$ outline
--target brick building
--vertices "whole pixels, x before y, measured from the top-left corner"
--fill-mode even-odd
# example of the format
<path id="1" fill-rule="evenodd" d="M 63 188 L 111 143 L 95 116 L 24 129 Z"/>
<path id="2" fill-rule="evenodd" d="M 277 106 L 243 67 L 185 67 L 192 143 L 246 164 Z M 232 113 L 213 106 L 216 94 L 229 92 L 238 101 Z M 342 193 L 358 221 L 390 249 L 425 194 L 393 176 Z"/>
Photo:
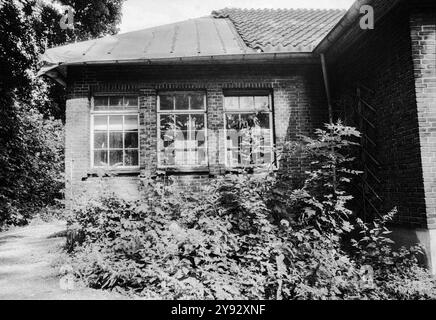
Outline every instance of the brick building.
<path id="1" fill-rule="evenodd" d="M 253 10 L 225 9 L 213 12 L 211 16 L 50 49 L 44 55 L 42 73 L 67 86 L 66 133 L 66 197 L 70 202 L 81 194 L 91 196 L 99 191 L 101 180 L 94 176 L 102 170 L 116 172 L 116 176 L 104 180 L 113 191 L 126 198 L 138 198 L 139 176 L 162 173 L 176 176 L 181 184 L 191 184 L 208 179 L 239 166 L 262 167 L 275 162 L 272 148 L 299 134 L 309 134 L 329 120 L 329 107 L 331 116 L 343 118 L 363 131 L 362 158 L 365 168 L 361 202 L 364 211 L 385 211 L 397 207 L 399 211 L 396 223 L 400 241 L 424 243 L 429 264 L 436 271 L 436 120 L 436 72 L 436 6 L 433 1 L 402 1 L 358 0 L 348 11 L 288 9 L 280 10 Z M 362 5 L 372 5 L 375 15 L 375 30 L 362 30 L 359 23 Z M 234 123 L 245 123 L 247 127 L 254 128 L 260 144 L 255 146 L 239 137 L 243 128 Z M 297 175 L 302 169 L 297 159 L 287 159 Z M 249 158 L 244 156 L 244 147 L 254 151 Z"/>

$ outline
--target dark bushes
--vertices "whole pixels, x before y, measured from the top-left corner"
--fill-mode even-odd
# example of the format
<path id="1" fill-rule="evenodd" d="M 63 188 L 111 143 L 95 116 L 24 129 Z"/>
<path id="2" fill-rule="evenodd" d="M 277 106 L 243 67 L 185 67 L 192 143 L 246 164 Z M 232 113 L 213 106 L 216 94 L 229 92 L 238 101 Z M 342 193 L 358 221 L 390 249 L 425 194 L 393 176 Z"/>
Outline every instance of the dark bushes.
<path id="1" fill-rule="evenodd" d="M 402 249 L 396 252 L 391 248 L 384 225 L 391 215 L 370 225 L 364 224 L 345 207 L 350 197 L 346 191 L 346 185 L 356 173 L 346 167 L 353 159 L 347 155 L 353 146 L 352 139 L 359 134 L 352 129 L 339 124 L 328 127 L 326 131 L 318 130 L 316 139 L 306 139 L 301 146 L 313 162 L 303 188 L 294 190 L 280 189 L 274 173 L 230 175 L 216 179 L 203 193 L 189 194 L 178 192 L 176 187 L 146 182 L 147 201 L 134 204 L 108 197 L 77 212 L 74 221 L 84 233 L 84 243 L 76 248 L 73 259 L 77 274 L 92 287 L 113 289 L 150 298 L 177 299 L 426 299 L 435 297 L 434 283 L 425 270 L 418 265 L 416 258 L 420 253 L 420 248 Z M 344 234 L 359 230 L 362 235 L 347 246 L 343 246 Z M 273 218 L 281 216 L 280 222 Z"/>
<path id="2" fill-rule="evenodd" d="M 62 198 L 61 191 L 63 187 L 63 127 L 61 122 L 52 118 L 44 119 L 41 113 L 29 106 L 22 105 L 13 101 L 12 97 L 5 94 L 0 97 L 0 223 L 0 229 L 7 225 L 21 225 L 27 223 L 28 218 L 32 216 L 39 208 L 56 204 L 56 198 Z"/>

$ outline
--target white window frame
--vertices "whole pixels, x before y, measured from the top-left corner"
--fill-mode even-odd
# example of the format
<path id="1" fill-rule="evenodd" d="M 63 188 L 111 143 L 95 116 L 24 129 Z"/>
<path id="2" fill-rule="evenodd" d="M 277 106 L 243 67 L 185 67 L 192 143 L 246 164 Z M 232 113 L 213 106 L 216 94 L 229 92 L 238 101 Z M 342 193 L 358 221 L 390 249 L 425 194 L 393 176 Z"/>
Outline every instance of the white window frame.
<path id="1" fill-rule="evenodd" d="M 181 90 L 179 91 L 162 91 L 157 94 L 157 161 L 157 165 L 158 169 L 168 170 L 183 171 L 189 171 L 208 167 L 209 162 L 208 155 L 208 140 L 207 117 L 207 95 L 205 91 L 201 90 Z M 182 165 L 178 164 L 170 165 L 162 165 L 161 153 L 159 147 L 159 142 L 161 135 L 161 131 L 160 126 L 161 115 L 174 115 L 180 114 L 187 115 L 203 115 L 204 123 L 205 163 L 204 165 Z M 203 105 L 203 109 L 199 109 L 193 110 L 189 109 L 181 110 L 175 110 L 175 99 L 173 100 L 174 108 L 173 110 L 161 110 L 160 105 L 160 94 L 165 94 L 190 93 L 202 93 L 204 101 Z"/>
<path id="2" fill-rule="evenodd" d="M 106 116 L 109 122 L 109 116 L 114 115 L 119 116 L 123 116 L 123 128 L 122 130 L 124 138 L 124 116 L 136 115 L 138 123 L 138 135 L 137 139 L 138 143 L 138 166 L 117 166 L 114 170 L 125 171 L 138 171 L 140 168 L 141 159 L 140 156 L 140 129 L 139 94 L 127 94 L 108 93 L 106 94 L 95 94 L 91 99 L 91 108 L 90 131 L 90 160 L 92 169 L 110 169 L 110 156 L 109 151 L 111 150 L 109 147 L 109 123 L 107 123 L 108 149 L 108 166 L 96 166 L 94 163 L 94 136 L 94 116 Z M 137 109 L 123 110 L 95 110 L 94 101 L 94 97 L 110 97 L 116 96 L 129 97 L 137 97 Z M 123 145 L 122 149 L 123 153 L 123 165 L 124 161 L 125 142 L 123 137 Z M 136 148 L 127 148 L 132 149 L 136 150 Z"/>
<path id="3" fill-rule="evenodd" d="M 227 169 L 259 168 L 265 167 L 265 165 L 259 164 L 254 164 L 245 166 L 241 165 L 233 166 L 229 161 L 228 152 L 227 129 L 227 114 L 252 114 L 257 112 L 255 109 L 251 110 L 244 110 L 233 108 L 227 108 L 225 104 L 226 97 L 239 97 L 248 96 L 252 97 L 261 96 L 267 96 L 265 93 L 264 95 L 253 93 L 251 96 L 248 91 L 243 91 L 240 95 L 236 92 L 224 96 L 223 102 L 223 106 L 224 112 L 223 111 L 224 134 L 224 143 L 225 147 L 224 149 L 225 163 Z M 269 111 L 260 111 L 260 113 L 268 113 L 269 115 L 270 130 L 271 152 L 271 159 L 272 161 L 270 165 L 270 169 L 276 169 L 276 155 L 274 151 L 275 142 L 274 137 L 274 115 L 272 101 L 272 93 L 268 94 Z"/>

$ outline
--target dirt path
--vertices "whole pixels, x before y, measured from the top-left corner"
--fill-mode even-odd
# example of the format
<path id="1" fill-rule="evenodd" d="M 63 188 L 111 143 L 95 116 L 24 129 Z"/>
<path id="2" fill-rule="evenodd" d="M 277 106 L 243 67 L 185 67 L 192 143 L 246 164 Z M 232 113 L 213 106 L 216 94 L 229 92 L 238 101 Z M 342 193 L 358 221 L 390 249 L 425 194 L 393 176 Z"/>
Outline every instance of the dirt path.
<path id="1" fill-rule="evenodd" d="M 9 299 L 84 299 L 122 299 L 123 296 L 102 291 L 85 288 L 78 288 L 67 291 L 60 288 L 58 272 L 59 267 L 55 265 L 62 253 L 62 246 L 65 242 L 65 238 L 57 237 L 49 237 L 65 229 L 65 223 L 61 222 L 53 222 L 27 226 L 0 233 L 0 300 Z"/>

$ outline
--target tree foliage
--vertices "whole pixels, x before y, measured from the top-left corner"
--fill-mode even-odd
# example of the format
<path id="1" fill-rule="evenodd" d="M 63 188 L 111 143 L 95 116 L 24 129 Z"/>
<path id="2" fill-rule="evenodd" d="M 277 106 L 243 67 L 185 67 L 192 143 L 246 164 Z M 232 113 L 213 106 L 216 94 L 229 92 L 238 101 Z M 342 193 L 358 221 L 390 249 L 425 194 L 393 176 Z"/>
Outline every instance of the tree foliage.
<path id="1" fill-rule="evenodd" d="M 121 14 L 122 0 L 77 1 L 6 0 L 1 0 L 0 5 L 0 158 L 0 223 L 23 223 L 33 208 L 53 203 L 53 197 L 61 192 L 62 185 L 59 180 L 63 171 L 63 149 L 62 126 L 57 119 L 65 119 L 65 89 L 59 85 L 36 75 L 39 67 L 39 56 L 46 48 L 93 37 L 116 33 Z M 75 30 L 62 30 L 59 23 L 66 5 L 70 5 L 75 11 Z"/>

